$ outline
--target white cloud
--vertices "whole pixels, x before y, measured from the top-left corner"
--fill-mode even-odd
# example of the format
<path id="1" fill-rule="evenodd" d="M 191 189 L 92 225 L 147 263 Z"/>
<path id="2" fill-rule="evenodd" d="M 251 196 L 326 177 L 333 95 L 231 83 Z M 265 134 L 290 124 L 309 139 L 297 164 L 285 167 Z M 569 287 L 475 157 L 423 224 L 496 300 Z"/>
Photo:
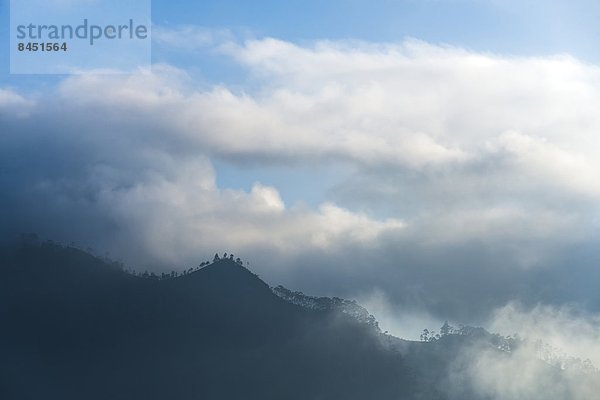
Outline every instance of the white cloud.
<path id="1" fill-rule="evenodd" d="M 451 47 L 438 47 L 412 40 L 399 45 L 376 45 L 361 43 L 320 42 L 309 48 L 271 39 L 248 41 L 244 46 L 229 44 L 225 50 L 259 77 L 263 89 L 256 93 L 234 92 L 224 86 L 198 92 L 183 72 L 163 65 L 128 78 L 81 77 L 67 80 L 61 89 L 65 96 L 85 103 L 111 107 L 136 115 L 152 114 L 155 121 L 176 136 L 221 155 L 254 159 L 343 161 L 370 168 L 381 167 L 446 176 L 459 186 L 473 177 L 464 173 L 484 166 L 488 177 L 497 178 L 492 188 L 510 190 L 512 197 L 555 194 L 598 198 L 600 142 L 595 133 L 600 126 L 596 109 L 600 104 L 599 69 L 565 56 L 542 58 L 513 58 L 474 53 Z M 481 196 L 482 184 L 475 187 Z M 432 186 L 442 183 L 434 180 Z"/>
<path id="2" fill-rule="evenodd" d="M 556 307 L 538 305 L 529 309 L 513 302 L 497 310 L 491 321 L 490 328 L 504 335 L 518 334 L 526 340 L 507 354 L 487 346 L 478 346 L 465 350 L 450 372 L 450 382 L 461 385 L 470 385 L 479 396 L 493 400 L 544 399 L 560 399 L 589 400 L 595 398 L 600 388 L 597 371 L 594 367 L 600 360 L 600 348 L 598 339 L 600 334 L 600 318 L 596 315 L 578 312 L 574 308 L 566 306 Z"/>
<path id="3" fill-rule="evenodd" d="M 520 179 L 536 185 L 548 185 L 559 191 L 572 192 L 582 196 L 588 196 L 595 199 L 600 195 L 600 171 L 596 161 L 580 152 L 573 151 L 569 152 L 554 144 L 549 142 L 544 138 L 532 137 L 515 132 L 508 132 L 499 136 L 497 142 L 499 147 L 509 158 L 508 163 L 514 167 L 514 172 Z"/>
<path id="4" fill-rule="evenodd" d="M 252 81 L 246 90 L 219 85 L 201 90 L 186 72 L 165 64 L 130 75 L 84 75 L 67 78 L 52 92 L 32 100 L 12 91 L 0 90 L 0 109 L 26 110 L 29 117 L 17 122 L 4 118 L 8 132 L 1 152 L 25 151 L 20 141 L 36 139 L 60 155 L 19 169 L 22 178 L 15 184 L 13 176 L 0 177 L 12 187 L 15 198 L 29 198 L 34 191 L 54 220 L 47 221 L 46 227 L 79 214 L 102 216 L 79 225 L 63 225 L 53 233 L 69 239 L 84 236 L 128 260 L 140 254 L 172 264 L 191 262 L 196 254 L 223 247 L 256 254 L 270 272 L 282 270 L 276 263 L 289 264 L 291 278 L 314 272 L 302 259 L 310 257 L 315 265 L 335 265 L 357 281 L 345 286 L 363 293 L 376 286 L 394 293 L 394 300 L 418 303 L 434 287 L 437 298 L 424 298 L 421 305 L 442 310 L 459 307 L 456 297 L 485 309 L 502 304 L 515 293 L 498 285 L 521 276 L 525 286 L 537 287 L 531 266 L 545 269 L 556 281 L 568 271 L 560 262 L 570 257 L 565 250 L 580 243 L 593 248 L 598 213 L 600 161 L 600 69 L 569 57 L 508 57 L 408 40 L 397 45 L 322 41 L 306 47 L 270 38 L 220 46 L 219 50 L 247 69 Z M 258 183 L 248 191 L 217 186 L 209 157 L 274 170 L 282 166 L 328 168 L 333 165 L 348 171 L 319 207 L 284 203 L 278 188 Z M 486 288 L 477 294 L 490 301 L 476 303 L 464 287 L 469 281 Z M 202 36 L 203 31 L 191 27 L 183 33 Z M 573 257 L 584 261 L 580 268 L 592 268 L 577 252 Z M 461 289 L 444 288 L 442 279 Z M 322 285 L 338 286 L 334 277 Z M 26 218 L 34 231 L 33 213 Z M 197 43 L 212 42 L 199 36 Z M 2 157 L 4 164 L 15 159 Z M 454 278 L 461 272 L 467 279 Z"/>
<path id="5" fill-rule="evenodd" d="M 430 330 L 438 330 L 442 325 L 444 321 L 429 314 L 426 310 L 415 308 L 408 309 L 396 306 L 391 298 L 387 295 L 385 290 L 377 288 L 375 290 L 358 296 L 357 302 L 365 307 L 377 320 L 382 331 L 403 339 L 419 341 L 422 332 L 426 328 Z"/>
<path id="6" fill-rule="evenodd" d="M 544 305 L 537 305 L 533 307 L 525 307 L 517 303 L 511 303 L 495 311 L 490 321 L 490 329 L 506 335 L 517 333 L 522 337 L 530 339 L 531 341 L 540 340 L 555 350 L 555 355 L 562 355 L 579 358 L 582 360 L 589 359 L 596 367 L 600 367 L 600 315 L 587 313 L 577 309 L 573 306 L 566 305 L 555 307 Z M 539 353 L 538 358 L 545 355 Z"/>
<path id="7" fill-rule="evenodd" d="M 594 399 L 599 389 L 597 376 L 593 374 L 583 374 L 578 371 L 557 371 L 535 357 L 535 350 L 528 348 L 522 348 L 508 356 L 492 350 L 485 350 L 478 354 L 472 354 L 471 364 L 467 371 L 467 380 L 481 397 L 493 400 L 510 400 L 529 399 L 534 400 L 555 399 L 588 400 Z"/>
<path id="8" fill-rule="evenodd" d="M 4 111 L 10 112 L 14 112 L 17 116 L 21 117 L 25 117 L 28 113 L 31 108 L 35 105 L 35 101 L 31 99 L 28 99 L 24 96 L 10 89 L 6 89 L 0 88 L 0 113 Z"/>

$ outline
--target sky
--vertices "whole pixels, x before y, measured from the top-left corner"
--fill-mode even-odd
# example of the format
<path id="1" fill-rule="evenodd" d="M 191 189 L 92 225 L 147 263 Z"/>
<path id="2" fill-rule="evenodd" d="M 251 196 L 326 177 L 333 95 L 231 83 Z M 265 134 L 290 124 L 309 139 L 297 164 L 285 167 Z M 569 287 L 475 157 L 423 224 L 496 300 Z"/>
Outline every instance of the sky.
<path id="1" fill-rule="evenodd" d="M 138 270 L 182 270 L 211 258 L 215 251 L 236 253 L 271 285 L 281 284 L 314 295 L 333 295 L 358 299 L 395 333 L 407 337 L 447 319 L 455 323 L 480 324 L 508 331 L 542 310 L 546 322 L 563 327 L 566 314 L 595 331 L 600 310 L 599 280 L 600 107 L 600 3 L 587 1 L 438 0 L 244 2 L 240 1 L 152 1 L 152 67 L 129 74 L 10 75 L 8 60 L 8 1 L 2 0 L 0 14 L 0 234 L 8 238 L 20 232 L 37 232 L 42 237 L 93 248 Z"/>

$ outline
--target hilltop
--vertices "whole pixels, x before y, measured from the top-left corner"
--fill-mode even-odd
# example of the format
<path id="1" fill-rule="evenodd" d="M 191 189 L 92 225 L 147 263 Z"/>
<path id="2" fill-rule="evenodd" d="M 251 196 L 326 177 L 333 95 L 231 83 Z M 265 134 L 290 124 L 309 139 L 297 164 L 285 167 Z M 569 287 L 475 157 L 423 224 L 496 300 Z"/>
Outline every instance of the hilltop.
<path id="1" fill-rule="evenodd" d="M 413 376 L 399 354 L 388 350 L 371 326 L 334 311 L 309 310 L 285 301 L 273 293 L 268 285 L 244 267 L 229 260 L 222 260 L 176 279 L 154 280 L 133 276 L 82 251 L 56 246 L 20 245 L 1 249 L 0 316 L 4 322 L 0 337 L 0 387 L 0 397 L 7 399 L 33 398 L 56 399 L 303 399 L 334 398 L 338 399 L 397 398 L 412 391 Z"/>
<path id="2" fill-rule="evenodd" d="M 50 244 L 21 244 L 0 246 L 0 319 L 3 323 L 0 335 L 0 399 L 23 399 L 72 400 L 139 399 L 299 400 L 326 399 L 351 400 L 355 399 L 502 400 L 509 398 L 490 394 L 472 382 L 473 368 L 489 368 L 493 378 L 502 379 L 497 365 L 477 363 L 483 358 L 500 364 L 513 359 L 514 343 L 479 328 L 467 328 L 418 342 L 406 341 L 381 332 L 375 318 L 356 302 L 342 299 L 309 296 L 280 287 L 272 288 L 240 263 L 230 259 L 220 259 L 180 276 L 161 279 L 149 275 L 139 276 L 123 271 L 122 267 L 77 249 Z M 571 373 L 533 359 L 535 372 L 554 385 L 534 399 L 589 399 L 571 394 Z M 576 381 L 597 389 L 597 375 L 585 373 Z"/>

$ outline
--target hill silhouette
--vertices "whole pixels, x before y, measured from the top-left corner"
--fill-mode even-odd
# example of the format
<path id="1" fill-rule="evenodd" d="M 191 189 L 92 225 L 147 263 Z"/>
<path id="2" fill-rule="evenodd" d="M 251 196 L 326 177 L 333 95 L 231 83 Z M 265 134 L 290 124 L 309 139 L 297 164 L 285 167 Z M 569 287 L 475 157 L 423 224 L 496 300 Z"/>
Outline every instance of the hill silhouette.
<path id="1" fill-rule="evenodd" d="M 401 398 L 413 391 L 413 376 L 398 353 L 389 351 L 372 327 L 341 313 L 309 310 L 287 302 L 274 294 L 269 286 L 245 268 L 229 260 L 222 260 L 180 278 L 157 280 L 136 277 L 79 250 L 51 245 L 21 244 L 17 246 L 4 246 L 1 251 L 0 313 L 3 323 L 0 340 L 0 399 L 332 399 Z"/>
<path id="2" fill-rule="evenodd" d="M 511 359 L 515 344 L 479 328 L 463 328 L 459 333 L 443 335 L 431 341 L 410 342 L 382 333 L 373 317 L 355 302 L 336 298 L 312 297 L 280 287 L 272 289 L 249 270 L 229 259 L 219 260 L 194 272 L 168 279 L 145 278 L 125 272 L 119 266 L 79 250 L 48 243 L 23 243 L 0 246 L 0 399 L 90 400 L 121 399 L 228 400 L 247 399 L 350 400 L 357 399 L 489 400 L 522 398 L 518 391 L 512 391 L 511 397 L 490 394 L 473 384 L 467 373 L 480 353 L 501 365 Z M 590 389 L 589 393 L 598 393 L 598 374 L 567 375 L 560 369 L 535 360 L 528 366 L 554 386 L 529 399 L 593 399 L 586 395 L 573 395 L 573 382 Z M 493 376 L 493 380 L 503 381 L 510 388 L 511 382 L 504 376 Z M 489 368 L 493 365 L 475 365 L 479 368 Z"/>

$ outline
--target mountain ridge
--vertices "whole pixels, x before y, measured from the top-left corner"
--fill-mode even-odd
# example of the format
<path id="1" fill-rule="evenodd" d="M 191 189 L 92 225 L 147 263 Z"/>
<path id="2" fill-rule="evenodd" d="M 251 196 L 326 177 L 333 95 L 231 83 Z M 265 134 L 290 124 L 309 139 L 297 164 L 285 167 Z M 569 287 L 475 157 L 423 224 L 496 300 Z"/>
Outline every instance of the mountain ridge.
<path id="1" fill-rule="evenodd" d="M 244 268 L 228 261 L 222 261 L 176 279 L 154 280 L 133 276 L 75 249 L 46 246 L 26 245 L 0 251 L 2 273 L 5 278 L 0 283 L 1 317 L 8 328 L 0 331 L 0 350 L 8 356 L 0 360 L 0 392 L 3 398 L 90 399 L 235 399 L 240 398 L 263 399 L 363 399 L 373 395 L 382 399 L 403 396 L 410 392 L 412 379 L 399 354 L 388 351 L 370 328 L 349 318 L 336 318 L 332 313 L 311 311 L 285 301 L 274 294 L 267 284 Z"/>
<path id="2" fill-rule="evenodd" d="M 3 323 L 0 340 L 0 398 L 9 400 L 42 398 L 52 400 L 157 399 L 194 400 L 273 399 L 310 400 L 315 399 L 496 400 L 463 376 L 473 362 L 466 355 L 487 354 L 500 360 L 509 360 L 512 356 L 503 338 L 479 328 L 465 328 L 430 341 L 411 342 L 381 332 L 374 318 L 356 302 L 342 299 L 310 296 L 280 287 L 272 288 L 251 271 L 231 259 L 221 260 L 175 278 L 142 277 L 125 272 L 118 263 L 111 263 L 77 249 L 49 243 L 0 245 L 0 319 Z M 561 382 L 571 376 L 540 361 L 535 366 L 554 381 Z M 544 392 L 544 399 L 567 399 L 569 384 L 564 384 L 555 396 Z M 586 384 L 593 385 L 595 375 L 584 375 Z"/>

